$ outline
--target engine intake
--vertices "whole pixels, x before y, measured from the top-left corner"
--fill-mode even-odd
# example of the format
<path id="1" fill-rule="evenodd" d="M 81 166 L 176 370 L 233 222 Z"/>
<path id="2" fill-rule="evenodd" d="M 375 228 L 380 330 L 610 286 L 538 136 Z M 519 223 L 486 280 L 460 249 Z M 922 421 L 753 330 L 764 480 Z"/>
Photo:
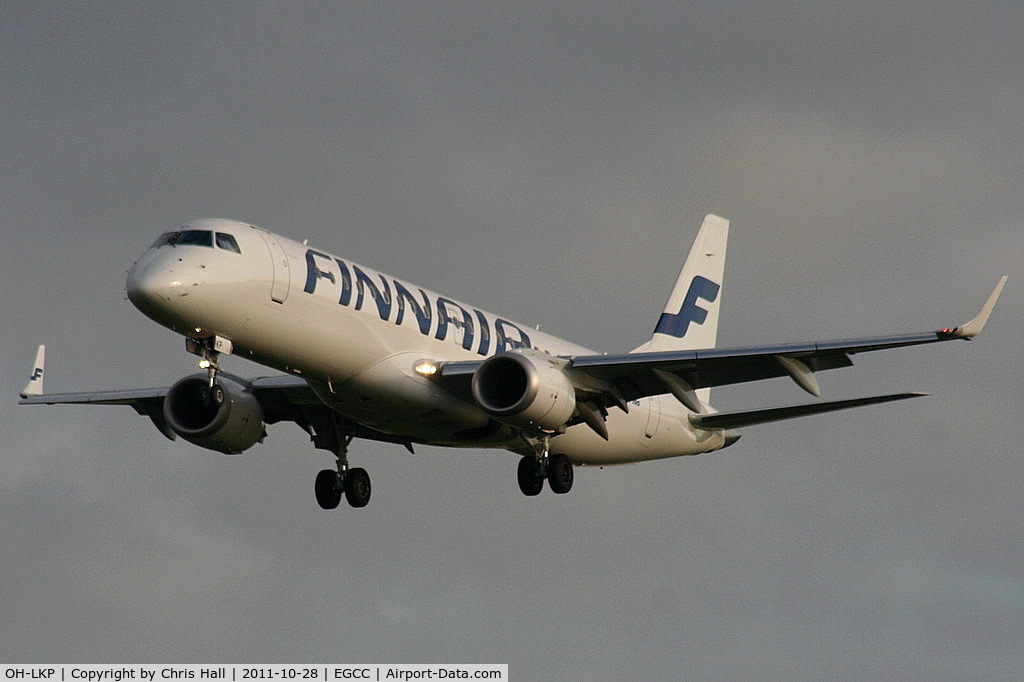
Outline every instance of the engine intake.
<path id="1" fill-rule="evenodd" d="M 498 354 L 484 361 L 474 374 L 472 380 L 472 394 L 479 406 L 500 422 L 522 428 L 533 428 L 549 432 L 561 430 L 574 414 L 576 407 L 575 389 L 572 381 L 558 365 L 557 359 L 539 352 L 519 350 Z"/>
<path id="2" fill-rule="evenodd" d="M 207 375 L 193 375 L 180 380 L 171 387 L 164 400 L 163 411 L 165 421 L 175 433 L 195 445 L 227 454 L 239 454 L 264 438 L 263 411 L 257 399 L 240 384 L 222 375 L 211 390 Z"/>

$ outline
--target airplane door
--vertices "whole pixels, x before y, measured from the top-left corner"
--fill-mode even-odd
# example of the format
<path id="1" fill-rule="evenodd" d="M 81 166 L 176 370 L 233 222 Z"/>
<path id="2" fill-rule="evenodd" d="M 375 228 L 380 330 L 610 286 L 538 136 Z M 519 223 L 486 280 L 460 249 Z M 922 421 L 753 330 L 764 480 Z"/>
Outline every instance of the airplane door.
<path id="1" fill-rule="evenodd" d="M 275 236 L 266 231 L 259 228 L 255 228 L 269 248 L 273 270 L 273 279 L 271 293 L 271 297 L 274 302 L 282 304 L 287 300 L 290 284 L 290 271 L 287 256 L 282 246 Z"/>

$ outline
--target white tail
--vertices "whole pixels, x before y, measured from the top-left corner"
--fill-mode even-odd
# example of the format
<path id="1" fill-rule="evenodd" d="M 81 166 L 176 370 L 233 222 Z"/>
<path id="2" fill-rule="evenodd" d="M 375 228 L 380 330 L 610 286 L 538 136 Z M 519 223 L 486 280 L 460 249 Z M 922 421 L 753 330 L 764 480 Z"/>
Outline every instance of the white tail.
<path id="1" fill-rule="evenodd" d="M 713 348 L 716 344 L 729 223 L 729 221 L 714 215 L 708 215 L 702 225 L 656 326 L 650 342 L 635 351 L 691 350 Z"/>
<path id="2" fill-rule="evenodd" d="M 651 340 L 632 352 L 647 352 L 708 349 L 716 345 L 729 224 L 729 220 L 713 215 L 707 215 L 702 225 L 656 326 Z M 695 392 L 701 403 L 707 405 L 711 389 L 702 389 Z"/>

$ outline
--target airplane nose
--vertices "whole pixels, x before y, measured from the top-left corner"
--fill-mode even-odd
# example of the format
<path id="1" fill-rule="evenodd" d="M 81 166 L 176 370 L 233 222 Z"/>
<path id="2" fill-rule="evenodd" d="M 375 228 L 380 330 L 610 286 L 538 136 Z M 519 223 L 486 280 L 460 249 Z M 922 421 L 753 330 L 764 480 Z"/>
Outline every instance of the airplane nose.
<path id="1" fill-rule="evenodd" d="M 185 293 L 183 283 L 175 277 L 175 273 L 159 260 L 143 258 L 136 262 L 129 271 L 125 286 L 129 300 L 141 311 L 151 317 L 160 309 L 167 306 L 171 301 Z"/>
<path id="2" fill-rule="evenodd" d="M 125 285 L 128 298 L 138 309 L 142 310 L 154 302 L 155 286 L 152 275 L 141 262 L 136 262 L 129 271 Z"/>

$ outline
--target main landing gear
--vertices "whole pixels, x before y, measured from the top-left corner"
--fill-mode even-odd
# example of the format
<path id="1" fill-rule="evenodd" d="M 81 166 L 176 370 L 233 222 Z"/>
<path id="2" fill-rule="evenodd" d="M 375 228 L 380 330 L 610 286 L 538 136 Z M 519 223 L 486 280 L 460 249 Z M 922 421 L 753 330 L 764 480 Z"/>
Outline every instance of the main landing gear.
<path id="1" fill-rule="evenodd" d="M 347 450 L 353 436 L 344 436 L 339 438 L 336 451 L 337 459 L 337 469 L 324 469 L 318 473 L 315 483 L 315 496 L 320 507 L 326 510 L 337 509 L 343 494 L 350 506 L 357 508 L 365 507 L 369 502 L 372 490 L 369 476 L 364 468 L 348 468 Z"/>
<path id="2" fill-rule="evenodd" d="M 371 493 L 371 485 L 369 477 L 365 469 L 359 468 L 352 468 L 343 472 L 326 468 L 318 473 L 315 483 L 315 493 L 317 501 L 321 508 L 328 510 L 337 508 L 343 495 L 351 506 L 355 508 L 365 507 L 369 501 Z"/>
<path id="3" fill-rule="evenodd" d="M 526 455 L 520 460 L 517 471 L 517 479 L 521 492 L 527 496 L 537 496 L 542 490 L 546 478 L 552 491 L 557 494 L 565 494 L 571 490 L 574 479 L 574 468 L 567 455 L 550 453 L 549 438 L 546 436 L 534 444 L 536 455 Z"/>

